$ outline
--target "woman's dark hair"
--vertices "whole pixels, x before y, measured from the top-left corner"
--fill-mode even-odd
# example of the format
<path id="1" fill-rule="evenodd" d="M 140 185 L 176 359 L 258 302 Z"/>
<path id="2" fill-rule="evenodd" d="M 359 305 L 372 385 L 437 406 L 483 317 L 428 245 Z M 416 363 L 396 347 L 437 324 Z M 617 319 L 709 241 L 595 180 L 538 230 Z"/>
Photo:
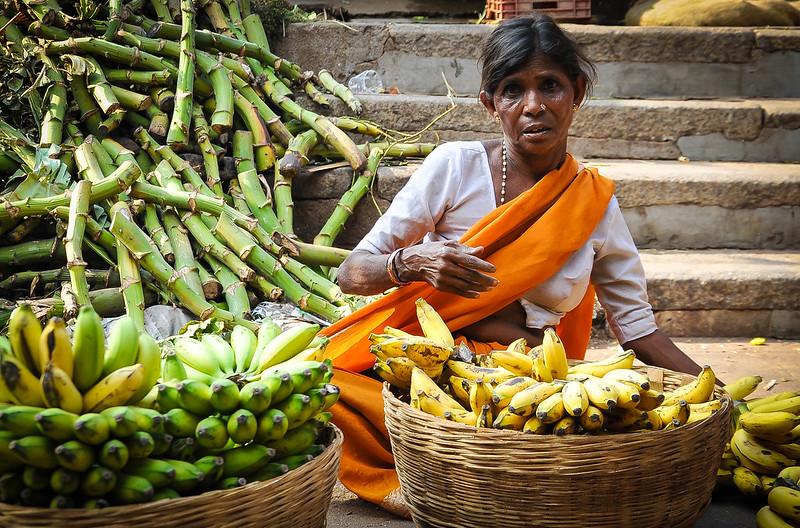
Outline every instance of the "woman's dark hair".
<path id="1" fill-rule="evenodd" d="M 586 78 L 587 85 L 586 98 L 591 94 L 596 75 L 596 68 L 579 47 L 575 41 L 568 37 L 552 18 L 545 13 L 535 12 L 529 15 L 512 18 L 501 22 L 484 43 L 480 59 L 481 67 L 481 89 L 491 98 L 501 81 L 507 76 L 525 65 L 535 54 L 542 54 L 561 64 L 573 82 L 582 76 Z"/>

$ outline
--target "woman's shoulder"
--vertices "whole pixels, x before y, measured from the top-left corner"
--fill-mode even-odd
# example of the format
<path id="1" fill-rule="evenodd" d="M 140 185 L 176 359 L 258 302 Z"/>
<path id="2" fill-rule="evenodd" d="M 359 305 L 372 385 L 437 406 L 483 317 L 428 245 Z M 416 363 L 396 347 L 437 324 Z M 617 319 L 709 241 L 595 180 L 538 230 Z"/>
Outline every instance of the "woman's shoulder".
<path id="1" fill-rule="evenodd" d="M 446 157 L 451 157 L 455 156 L 471 158 L 478 157 L 486 157 L 486 149 L 481 141 L 461 141 L 455 141 L 443 142 L 434 149 L 429 156 Z"/>

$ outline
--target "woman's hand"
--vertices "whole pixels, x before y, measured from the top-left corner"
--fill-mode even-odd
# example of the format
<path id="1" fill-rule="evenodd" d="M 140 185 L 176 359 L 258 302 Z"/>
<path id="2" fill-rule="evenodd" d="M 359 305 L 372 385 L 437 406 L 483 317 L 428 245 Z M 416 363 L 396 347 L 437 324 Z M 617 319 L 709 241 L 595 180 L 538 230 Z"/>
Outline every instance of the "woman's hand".
<path id="1" fill-rule="evenodd" d="M 482 292 L 488 291 L 498 284 L 498 280 L 486 273 L 496 272 L 495 266 L 481 258 L 484 251 L 483 247 L 472 248 L 455 241 L 421 243 L 420 244 L 406 248 L 396 258 L 395 264 L 399 280 L 407 281 L 424 281 L 438 290 L 463 296 L 469 298 L 478 298 Z"/>

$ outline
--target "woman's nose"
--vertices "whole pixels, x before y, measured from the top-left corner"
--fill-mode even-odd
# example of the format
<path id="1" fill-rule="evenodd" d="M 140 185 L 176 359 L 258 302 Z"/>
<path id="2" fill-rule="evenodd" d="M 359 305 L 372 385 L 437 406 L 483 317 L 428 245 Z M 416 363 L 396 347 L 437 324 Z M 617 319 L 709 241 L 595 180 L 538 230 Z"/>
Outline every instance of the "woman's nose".
<path id="1" fill-rule="evenodd" d="M 525 95 L 524 101 L 525 107 L 524 109 L 526 113 L 536 115 L 540 113 L 545 110 L 542 99 L 536 90 L 528 90 Z"/>

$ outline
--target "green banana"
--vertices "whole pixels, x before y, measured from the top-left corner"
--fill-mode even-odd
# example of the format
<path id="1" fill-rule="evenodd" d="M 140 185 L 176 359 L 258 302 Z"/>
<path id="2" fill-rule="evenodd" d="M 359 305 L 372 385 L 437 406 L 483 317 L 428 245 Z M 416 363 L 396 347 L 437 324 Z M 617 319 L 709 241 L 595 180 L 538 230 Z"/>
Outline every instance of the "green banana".
<path id="1" fill-rule="evenodd" d="M 81 307 L 75 321 L 72 344 L 73 362 L 73 380 L 77 388 L 84 393 L 98 382 L 102 378 L 105 350 L 105 335 L 100 317 L 92 307 L 87 305 Z"/>
<path id="2" fill-rule="evenodd" d="M 0 427 L 13 433 L 17 436 L 23 436 L 39 434 L 39 430 L 36 424 L 36 415 L 43 410 L 43 407 L 22 405 L 13 405 L 0 410 Z"/>
<path id="3" fill-rule="evenodd" d="M 13 355 L 22 365 L 36 376 L 39 374 L 40 342 L 42 330 L 41 324 L 29 304 L 18 304 L 12 311 L 8 323 L 8 337 Z"/>
<path id="4" fill-rule="evenodd" d="M 270 406 L 272 402 L 272 393 L 269 384 L 262 380 L 256 380 L 247 383 L 239 390 L 239 407 L 249 411 L 255 415 L 258 415 L 267 410 Z M 288 378 L 288 374 L 285 376 Z"/>
<path id="5" fill-rule="evenodd" d="M 172 459 L 182 460 L 186 461 L 194 458 L 196 447 L 196 439 L 193 434 L 192 436 L 180 437 L 174 437 L 165 455 L 166 456 Z"/>
<path id="6" fill-rule="evenodd" d="M 162 487 L 160 488 L 156 488 L 155 492 L 152 498 L 153 502 L 165 499 L 173 499 L 180 498 L 181 494 L 173 488 L 169 487 Z"/>
<path id="7" fill-rule="evenodd" d="M 257 373 L 263 372 L 267 368 L 278 364 L 291 358 L 306 348 L 320 330 L 320 325 L 315 323 L 302 322 L 284 330 L 270 341 L 267 345 L 260 349 L 258 356 L 258 366 L 255 368 Z"/>
<path id="8" fill-rule="evenodd" d="M 272 408 L 282 411 L 286 416 L 288 420 L 288 429 L 292 429 L 300 425 L 311 416 L 313 409 L 311 399 L 307 394 L 293 393 L 287 398 Z"/>
<path id="9" fill-rule="evenodd" d="M 20 493 L 25 486 L 22 480 L 21 472 L 17 471 L 13 471 L 9 472 L 6 472 L 0 475 L 0 500 L 7 503 L 17 503 L 20 498 Z"/>
<path id="10" fill-rule="evenodd" d="M 218 378 L 224 376 L 214 353 L 204 344 L 200 340 L 189 337 L 178 337 L 173 342 L 174 350 L 178 357 L 185 365 L 214 378 Z"/>
<path id="11" fill-rule="evenodd" d="M 141 503 L 150 501 L 155 491 L 154 487 L 146 478 L 131 474 L 119 473 L 117 476 L 117 483 L 111 491 L 110 496 L 115 503 L 124 505 Z"/>
<path id="12" fill-rule="evenodd" d="M 178 391 L 175 385 L 167 383 L 160 383 L 157 387 L 156 401 L 158 410 L 164 413 L 175 408 L 180 408 L 180 403 L 178 397 Z"/>
<path id="13" fill-rule="evenodd" d="M 83 473 L 80 488 L 83 494 L 89 497 L 102 497 L 106 495 L 115 487 L 117 479 L 116 473 L 110 469 L 100 465 L 96 465 Z"/>
<path id="14" fill-rule="evenodd" d="M 214 409 L 218 412 L 225 415 L 229 414 L 239 407 L 239 389 L 237 384 L 228 378 L 221 378 L 214 381 L 211 385 L 211 394 L 209 398 L 209 402 Z"/>
<path id="15" fill-rule="evenodd" d="M 231 414 L 228 419 L 226 425 L 229 438 L 238 444 L 244 444 L 254 439 L 258 429 L 258 420 L 252 412 L 246 409 L 239 409 Z"/>
<path id="16" fill-rule="evenodd" d="M 128 315 L 123 315 L 116 320 L 111 326 L 108 337 L 107 347 L 104 353 L 104 359 L 102 375 L 107 376 L 112 372 L 124 367 L 135 364 L 138 353 L 138 342 L 139 330 L 137 325 L 132 317 Z"/>
<path id="17" fill-rule="evenodd" d="M 227 431 L 227 425 L 226 421 L 216 416 L 208 416 L 200 421 L 196 427 L 195 434 L 198 445 L 204 448 L 214 450 L 223 448 L 228 443 L 229 437 Z"/>
<path id="18" fill-rule="evenodd" d="M 48 438 L 40 435 L 30 435 L 15 439 L 10 442 L 8 447 L 17 457 L 21 461 L 26 464 L 47 469 L 54 469 L 60 465 L 55 454 L 55 449 L 57 444 Z"/>
<path id="19" fill-rule="evenodd" d="M 40 433 L 55 441 L 62 442 L 75 438 L 74 424 L 80 415 L 58 408 L 46 408 L 35 414 L 34 418 L 36 426 Z"/>
<path id="20" fill-rule="evenodd" d="M 270 462 L 264 466 L 264 467 L 248 476 L 250 481 L 266 481 L 286 473 L 289 471 L 288 465 L 277 462 Z"/>
<path id="21" fill-rule="evenodd" d="M 173 465 L 165 460 L 147 457 L 139 459 L 129 463 L 123 468 L 121 472 L 126 474 L 139 476 L 146 479 L 156 488 L 161 488 L 169 485 L 174 479 L 176 475 L 176 471 Z"/>
<path id="22" fill-rule="evenodd" d="M 49 488 L 52 471 L 51 470 L 29 465 L 24 467 L 22 474 L 23 483 L 29 488 L 37 490 L 41 490 Z"/>
<path id="23" fill-rule="evenodd" d="M 108 419 L 112 436 L 118 438 L 126 437 L 131 435 L 139 429 L 139 417 L 133 407 L 125 405 L 120 405 L 101 410 L 100 414 L 105 416 Z"/>
<path id="24" fill-rule="evenodd" d="M 248 373 L 257 370 L 259 358 L 263 349 L 276 337 L 281 334 L 282 330 L 280 326 L 273 320 L 266 316 L 261 322 L 261 324 L 257 332 L 257 347 L 252 357 L 248 369 Z"/>
<path id="25" fill-rule="evenodd" d="M 286 456 L 279 459 L 276 459 L 276 463 L 281 464 L 287 466 L 290 471 L 299 467 L 304 464 L 313 460 L 314 456 L 310 454 L 302 454 L 292 455 Z"/>
<path id="26" fill-rule="evenodd" d="M 38 365 L 45 365 L 48 361 L 52 361 L 56 366 L 60 368 L 71 378 L 73 373 L 72 341 L 64 320 L 59 317 L 52 317 L 45 326 L 40 337 L 39 351 L 40 355 Z"/>
<path id="27" fill-rule="evenodd" d="M 184 363 L 179 358 L 174 349 L 169 349 L 164 354 L 161 366 L 161 380 L 167 382 L 184 380 L 188 378 Z"/>
<path id="28" fill-rule="evenodd" d="M 77 439 L 87 444 L 94 445 L 99 445 L 105 442 L 111 436 L 111 423 L 108 417 L 99 413 L 84 413 L 77 418 L 73 426 L 74 434 Z"/>
<path id="29" fill-rule="evenodd" d="M 287 431 L 282 438 L 264 443 L 263 445 L 275 449 L 275 458 L 281 458 L 302 453 L 306 449 L 313 444 L 317 440 L 319 433 L 314 420 L 310 419 L 298 427 Z"/>
<path id="30" fill-rule="evenodd" d="M 177 407 L 166 412 L 164 416 L 165 417 L 164 430 L 175 437 L 185 437 L 194 434 L 199 422 L 203 418 L 180 407 Z"/>
<path id="31" fill-rule="evenodd" d="M 237 476 L 240 477 L 245 477 L 264 467 L 273 457 L 275 453 L 274 449 L 257 443 L 251 443 L 246 445 L 223 451 L 220 455 L 224 460 L 224 468 L 222 474 L 222 478 Z"/>
<path id="32" fill-rule="evenodd" d="M 153 432 L 154 447 L 151 456 L 156 457 L 164 454 L 169 451 L 174 436 L 164 431 L 159 431 L 154 433 Z"/>
<path id="33" fill-rule="evenodd" d="M 327 393 L 325 397 L 325 402 L 321 410 L 322 411 L 326 411 L 336 403 L 339 399 L 341 391 L 339 387 L 330 383 L 325 383 L 322 387 L 326 389 Z"/>
<path id="34" fill-rule="evenodd" d="M 100 509 L 110 507 L 111 503 L 107 499 L 103 497 L 94 497 L 84 500 L 80 506 L 80 507 L 84 509 Z"/>
<path id="35" fill-rule="evenodd" d="M 80 413 L 83 408 L 83 396 L 66 372 L 56 366 L 54 362 L 49 361 L 43 365 L 40 381 L 41 394 L 47 407 L 61 408 L 74 413 Z"/>
<path id="36" fill-rule="evenodd" d="M 25 405 L 44 407 L 44 400 L 42 394 L 38 377 L 30 370 L 20 360 L 13 356 L 5 355 L 0 355 L 0 374 L 7 388 L 13 396 L 15 400 Z"/>
<path id="37" fill-rule="evenodd" d="M 146 332 L 141 332 L 138 337 L 138 351 L 136 359 L 134 363 L 142 364 L 144 368 L 144 379 L 141 386 L 126 403 L 130 405 L 140 403 L 152 389 L 156 385 L 161 374 L 161 353 L 160 348 L 157 342 L 151 335 Z"/>
<path id="38" fill-rule="evenodd" d="M 75 498 L 70 495 L 54 495 L 50 501 L 48 507 L 52 509 L 56 509 L 75 508 L 76 504 Z"/>
<path id="39" fill-rule="evenodd" d="M 151 434 L 144 431 L 137 431 L 123 440 L 129 451 L 129 459 L 143 459 L 149 456 L 155 448 L 155 442 Z"/>
<path id="40" fill-rule="evenodd" d="M 221 479 L 215 483 L 212 489 L 217 490 L 227 490 L 232 489 L 246 485 L 249 482 L 243 477 L 236 477 L 235 476 Z"/>
<path id="41" fill-rule="evenodd" d="M 128 446 L 121 439 L 112 438 L 101 445 L 97 454 L 97 460 L 100 465 L 115 471 L 120 470 L 126 466 L 130 458 Z"/>
<path id="42" fill-rule="evenodd" d="M 224 458 L 218 455 L 208 455 L 197 460 L 194 464 L 204 475 L 203 481 L 203 485 L 207 487 L 218 481 L 221 478 L 225 463 Z"/>
<path id="43" fill-rule="evenodd" d="M 215 413 L 215 409 L 210 405 L 210 400 L 212 392 L 210 386 L 200 381 L 191 379 L 187 379 L 177 383 L 175 387 L 177 389 L 178 401 L 181 407 L 200 416 L 208 416 Z"/>
<path id="44" fill-rule="evenodd" d="M 43 490 L 35 490 L 24 486 L 20 493 L 20 498 L 19 502 L 23 506 L 34 508 L 49 507 L 53 495 Z"/>
<path id="45" fill-rule="evenodd" d="M 205 475 L 202 470 L 190 462 L 177 459 L 164 459 L 172 465 L 176 472 L 175 477 L 169 486 L 181 493 L 188 493 L 197 488 L 200 483 L 204 481 Z"/>
<path id="46" fill-rule="evenodd" d="M 154 409 L 130 405 L 128 406 L 132 412 L 139 431 L 143 431 L 152 434 L 163 430 L 165 419 L 164 415 L 160 412 Z"/>
<path id="47" fill-rule="evenodd" d="M 8 430 L 0 430 L 0 464 L 2 464 L 4 470 L 7 469 L 6 466 L 11 466 L 10 470 L 21 463 L 18 457 L 13 453 L 9 447 L 11 441 L 15 440 L 19 436 Z M 6 471 L 0 470 L 0 474 Z"/>
<path id="48" fill-rule="evenodd" d="M 236 372 L 236 363 L 234 350 L 229 342 L 217 334 L 203 334 L 200 340 L 211 352 L 216 359 L 219 369 L 226 374 L 232 374 Z"/>
<path id="49" fill-rule="evenodd" d="M 81 479 L 81 473 L 77 472 L 61 467 L 59 467 L 52 471 L 49 481 L 49 486 L 55 493 L 63 495 L 69 495 L 77 491 L 80 485 Z"/>
<path id="50" fill-rule="evenodd" d="M 258 337 L 252 330 L 242 325 L 237 325 L 231 330 L 230 339 L 230 344 L 234 352 L 235 366 L 235 372 L 244 373 L 249 367 L 258 346 Z"/>
<path id="51" fill-rule="evenodd" d="M 60 466 L 67 469 L 79 472 L 86 471 L 95 461 L 95 454 L 94 450 L 91 446 L 77 440 L 70 440 L 56 446 L 54 450 L 55 458 Z"/>
<path id="52" fill-rule="evenodd" d="M 254 440 L 259 443 L 276 440 L 282 438 L 288 430 L 289 419 L 283 412 L 277 409 L 273 408 L 264 413 L 258 417 L 257 431 Z"/>

